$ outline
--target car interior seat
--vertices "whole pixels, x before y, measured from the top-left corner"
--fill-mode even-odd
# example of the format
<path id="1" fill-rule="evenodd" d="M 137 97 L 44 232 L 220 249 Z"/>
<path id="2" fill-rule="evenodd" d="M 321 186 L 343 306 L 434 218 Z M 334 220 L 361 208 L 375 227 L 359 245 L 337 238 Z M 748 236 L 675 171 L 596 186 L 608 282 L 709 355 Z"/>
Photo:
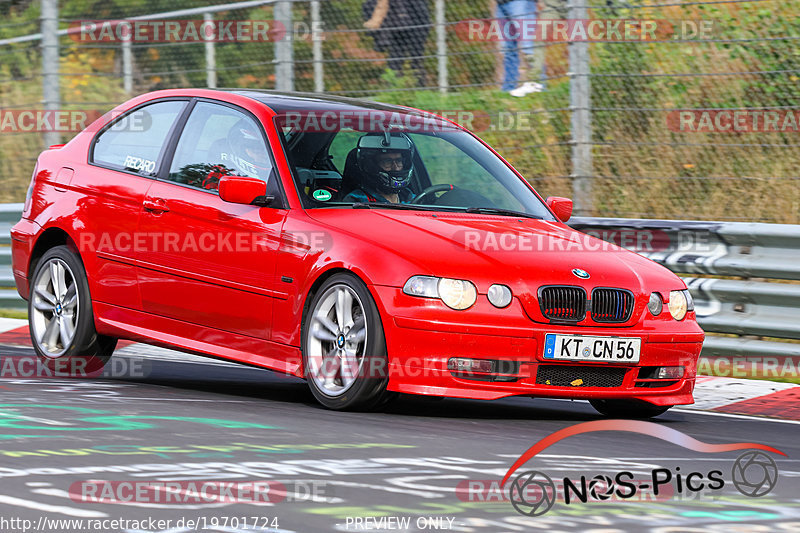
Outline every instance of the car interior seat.
<path id="1" fill-rule="evenodd" d="M 357 148 L 353 148 L 347 155 L 345 161 L 339 199 L 340 201 L 352 191 L 361 187 L 365 180 L 363 173 L 358 167 L 356 159 Z"/>

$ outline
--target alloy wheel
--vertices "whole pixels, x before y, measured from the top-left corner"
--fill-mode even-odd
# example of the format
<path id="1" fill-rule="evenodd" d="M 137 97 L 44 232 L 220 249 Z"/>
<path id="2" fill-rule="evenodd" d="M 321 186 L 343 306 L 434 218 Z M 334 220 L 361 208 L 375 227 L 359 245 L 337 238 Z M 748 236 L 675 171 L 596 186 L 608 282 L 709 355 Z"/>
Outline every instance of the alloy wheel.
<path id="1" fill-rule="evenodd" d="M 308 343 L 309 374 L 318 388 L 328 396 L 340 396 L 350 389 L 359 375 L 364 364 L 368 333 L 363 304 L 354 290 L 345 284 L 336 284 L 326 290 L 311 313 Z"/>
<path id="2" fill-rule="evenodd" d="M 61 357 L 69 348 L 75 337 L 80 308 L 80 301 L 75 275 L 67 264 L 60 259 L 52 258 L 40 271 L 39 277 L 35 281 L 34 285 L 31 322 L 34 339 L 45 356 L 51 358 Z"/>

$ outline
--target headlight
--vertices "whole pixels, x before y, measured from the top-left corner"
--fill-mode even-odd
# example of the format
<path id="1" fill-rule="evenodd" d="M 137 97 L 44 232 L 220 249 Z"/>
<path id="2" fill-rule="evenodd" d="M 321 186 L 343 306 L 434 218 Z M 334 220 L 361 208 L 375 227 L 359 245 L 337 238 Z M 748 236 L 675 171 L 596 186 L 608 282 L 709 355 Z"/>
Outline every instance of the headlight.
<path id="1" fill-rule="evenodd" d="M 439 298 L 449 307 L 459 310 L 467 309 L 475 303 L 477 298 L 477 291 L 474 285 L 470 281 L 426 276 L 412 276 L 405 284 L 403 288 L 403 293 L 413 296 L 432 298 Z"/>
<path id="2" fill-rule="evenodd" d="M 682 320 L 686 315 L 688 308 L 688 301 L 684 291 L 671 291 L 669 297 L 669 301 L 668 305 L 671 316 L 676 320 Z"/>
<path id="3" fill-rule="evenodd" d="M 648 304 L 648 309 L 653 316 L 658 316 L 663 309 L 663 302 L 659 294 L 660 293 L 653 292 L 650 296 Z"/>
<path id="4" fill-rule="evenodd" d="M 695 308 L 693 298 L 689 290 L 684 290 L 686 291 L 683 291 L 687 299 L 687 311 L 694 311 Z"/>
<path id="5" fill-rule="evenodd" d="M 512 302 L 512 293 L 510 288 L 504 285 L 494 284 L 488 288 L 487 296 L 491 304 L 498 308 L 505 308 Z"/>
<path id="6" fill-rule="evenodd" d="M 464 280 L 441 278 L 438 284 L 438 291 L 440 299 L 449 307 L 459 310 L 467 309 L 475 303 L 477 298 L 477 292 L 475 287 L 471 282 Z"/>

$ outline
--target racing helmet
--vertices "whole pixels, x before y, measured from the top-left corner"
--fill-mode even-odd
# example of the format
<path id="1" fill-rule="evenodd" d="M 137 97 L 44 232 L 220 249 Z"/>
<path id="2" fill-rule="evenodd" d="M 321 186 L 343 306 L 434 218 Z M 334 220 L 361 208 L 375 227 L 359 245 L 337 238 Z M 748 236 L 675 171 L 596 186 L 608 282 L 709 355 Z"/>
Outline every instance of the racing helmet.
<path id="1" fill-rule="evenodd" d="M 410 138 L 403 132 L 387 132 L 380 133 L 370 133 L 363 136 L 358 140 L 356 157 L 357 165 L 370 185 L 376 188 L 379 192 L 388 194 L 396 193 L 409 185 L 411 179 L 413 168 L 414 145 Z M 393 156 L 399 153 L 399 158 Z"/>
<path id="2" fill-rule="evenodd" d="M 230 159 L 237 171 L 249 177 L 267 177 L 263 175 L 269 170 L 269 162 L 262 138 L 258 130 L 252 122 L 241 118 L 231 129 L 228 134 L 228 142 L 230 149 Z"/>

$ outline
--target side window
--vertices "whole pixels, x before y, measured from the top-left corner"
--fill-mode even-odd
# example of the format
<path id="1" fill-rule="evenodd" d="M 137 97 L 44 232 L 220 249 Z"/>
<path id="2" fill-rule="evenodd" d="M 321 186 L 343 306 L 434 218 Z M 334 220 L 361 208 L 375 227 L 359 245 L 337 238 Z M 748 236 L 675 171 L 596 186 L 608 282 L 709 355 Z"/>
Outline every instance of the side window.
<path id="1" fill-rule="evenodd" d="M 167 101 L 147 105 L 125 115 L 98 136 L 93 149 L 92 162 L 116 169 L 137 172 L 144 175 L 152 175 L 156 170 L 169 133 L 176 120 L 186 105 L 186 101 Z"/>
<path id="2" fill-rule="evenodd" d="M 359 139 L 364 133 L 348 130 L 342 130 L 336 134 L 330 145 L 328 152 L 332 159 L 333 163 L 340 173 L 344 174 L 346 163 L 346 158 L 350 151 L 356 148 Z"/>
<path id="3" fill-rule="evenodd" d="M 179 140 L 170 169 L 168 179 L 175 182 L 209 190 L 216 191 L 221 177 L 228 175 L 249 176 L 267 181 L 273 168 L 261 130 L 253 119 L 241 112 L 226 106 L 200 101 L 193 109 Z"/>

